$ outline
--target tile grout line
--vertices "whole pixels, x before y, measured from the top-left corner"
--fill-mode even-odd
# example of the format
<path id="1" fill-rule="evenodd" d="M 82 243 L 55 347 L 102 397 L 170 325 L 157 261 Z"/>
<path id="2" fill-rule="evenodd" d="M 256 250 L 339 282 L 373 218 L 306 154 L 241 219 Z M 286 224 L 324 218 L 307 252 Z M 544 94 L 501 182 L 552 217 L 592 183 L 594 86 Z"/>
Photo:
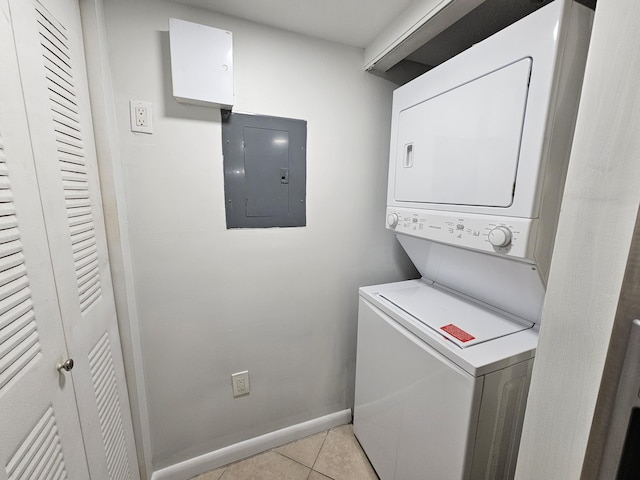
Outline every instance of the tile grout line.
<path id="1" fill-rule="evenodd" d="M 309 468 L 310 470 L 306 480 L 308 480 L 312 472 L 315 472 L 322 475 L 331 480 L 336 480 L 327 475 L 314 469 L 314 467 L 321 452 L 326 442 L 330 430 L 323 432 L 319 432 L 325 434 L 322 444 L 318 450 L 311 467 L 304 464 L 295 459 L 290 457 L 284 453 L 277 451 L 277 449 L 282 447 L 276 447 L 273 449 L 271 451 L 288 459 L 306 468 Z M 222 476 L 221 478 L 218 480 L 222 480 Z M 290 443 L 295 443 L 294 441 Z"/>
<path id="2" fill-rule="evenodd" d="M 314 471 L 331 479 L 331 480 L 335 480 L 333 478 L 323 474 L 324 473 L 316 471 L 314 468 L 325 444 L 328 438 L 329 434 L 332 429 L 328 429 L 330 430 L 327 430 L 321 446 L 315 458 L 310 471 Z"/>
<path id="3" fill-rule="evenodd" d="M 313 471 L 316 464 L 322 450 L 327 440 L 329 433 L 330 430 L 327 430 L 324 438 L 322 444 L 318 450 L 318 452 L 316 455 L 311 468 Z"/>
<path id="4" fill-rule="evenodd" d="M 283 453 L 279 452 L 274 449 L 272 449 L 271 452 L 275 453 L 302 466 L 311 470 L 311 467 L 308 466 L 290 457 Z M 279 448 L 281 447 L 277 447 L 275 448 Z"/>
<path id="5" fill-rule="evenodd" d="M 218 480 L 224 480 L 224 479 L 229 471 L 229 467 L 234 464 L 243 462 L 257 456 L 264 455 L 265 453 L 272 452 L 297 464 L 310 470 L 305 480 L 309 480 L 312 472 L 315 472 L 330 480 L 335 480 L 335 478 L 317 470 L 314 468 L 319 458 L 321 453 L 327 442 L 330 432 L 336 428 L 333 428 L 319 433 L 325 433 L 325 435 L 321 445 L 310 467 L 293 458 L 276 450 L 280 447 L 276 447 L 261 453 L 259 453 L 232 463 L 219 467 L 224 469 Z M 359 447 L 359 442 L 357 442 Z"/>

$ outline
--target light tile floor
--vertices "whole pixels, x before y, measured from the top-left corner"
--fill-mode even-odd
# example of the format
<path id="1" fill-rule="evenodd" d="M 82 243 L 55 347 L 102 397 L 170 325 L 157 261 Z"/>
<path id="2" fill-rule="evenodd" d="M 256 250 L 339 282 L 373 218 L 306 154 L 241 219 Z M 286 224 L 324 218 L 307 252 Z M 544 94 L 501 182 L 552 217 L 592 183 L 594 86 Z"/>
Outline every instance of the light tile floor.
<path id="1" fill-rule="evenodd" d="M 379 480 L 353 434 L 352 425 L 344 425 L 339 427 L 317 434 L 215 470 L 196 477 L 192 480 Z"/>

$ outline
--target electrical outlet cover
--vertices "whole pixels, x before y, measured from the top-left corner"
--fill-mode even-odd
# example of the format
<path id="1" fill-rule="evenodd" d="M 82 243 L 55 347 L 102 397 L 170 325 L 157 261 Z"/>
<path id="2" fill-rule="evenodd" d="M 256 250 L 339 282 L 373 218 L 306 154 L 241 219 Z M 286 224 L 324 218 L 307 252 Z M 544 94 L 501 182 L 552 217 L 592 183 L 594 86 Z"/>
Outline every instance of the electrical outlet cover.
<path id="1" fill-rule="evenodd" d="M 232 379 L 232 384 L 233 396 L 236 397 L 246 395 L 250 393 L 249 376 L 248 370 L 246 370 L 241 372 L 235 373 L 231 375 Z"/>
<path id="2" fill-rule="evenodd" d="M 131 130 L 133 132 L 152 134 L 153 132 L 152 117 L 152 106 L 151 102 L 147 102 L 134 100 L 130 100 L 130 108 Z"/>

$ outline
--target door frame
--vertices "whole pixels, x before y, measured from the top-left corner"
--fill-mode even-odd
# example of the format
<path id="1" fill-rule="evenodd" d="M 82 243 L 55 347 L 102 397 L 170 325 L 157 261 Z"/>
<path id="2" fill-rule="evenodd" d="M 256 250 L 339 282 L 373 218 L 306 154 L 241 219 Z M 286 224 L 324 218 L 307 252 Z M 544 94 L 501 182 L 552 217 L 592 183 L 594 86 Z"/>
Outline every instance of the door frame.
<path id="1" fill-rule="evenodd" d="M 95 141 L 108 250 L 117 316 L 136 446 L 141 478 L 150 480 L 153 472 L 151 460 L 151 441 L 139 323 L 131 258 L 126 205 L 115 109 L 115 100 L 111 79 L 111 71 L 108 51 L 104 5 L 104 0 L 79 0 L 84 42 L 91 110 L 93 119 Z"/>
<path id="2" fill-rule="evenodd" d="M 543 313 L 515 480 L 535 478 L 586 480 L 596 478 L 601 457 L 612 387 L 607 378 L 615 364 L 615 357 L 608 358 L 608 351 L 618 354 L 621 333 L 625 327 L 618 324 L 618 312 L 630 314 L 639 306 L 625 303 L 625 273 L 634 250 L 634 232 L 640 204 L 640 191 L 636 182 L 640 175 L 640 148 L 635 127 L 640 121 L 640 111 L 636 86 L 640 76 L 640 63 L 635 61 L 640 35 L 637 26 L 640 16 L 640 4 L 636 0 L 602 1 L 597 4 L 578 115 Z M 638 311 L 628 321 L 638 316 Z"/>

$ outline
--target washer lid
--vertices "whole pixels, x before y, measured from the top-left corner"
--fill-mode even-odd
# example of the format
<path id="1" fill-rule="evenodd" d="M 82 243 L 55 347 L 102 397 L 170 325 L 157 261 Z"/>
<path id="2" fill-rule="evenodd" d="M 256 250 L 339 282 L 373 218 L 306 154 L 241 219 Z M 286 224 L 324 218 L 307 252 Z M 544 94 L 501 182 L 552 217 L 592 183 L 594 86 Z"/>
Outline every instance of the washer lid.
<path id="1" fill-rule="evenodd" d="M 523 320 L 516 320 L 505 317 L 471 302 L 427 285 L 419 286 L 381 293 L 381 296 L 447 339 L 464 348 L 518 332 L 533 327 L 533 323 Z"/>

